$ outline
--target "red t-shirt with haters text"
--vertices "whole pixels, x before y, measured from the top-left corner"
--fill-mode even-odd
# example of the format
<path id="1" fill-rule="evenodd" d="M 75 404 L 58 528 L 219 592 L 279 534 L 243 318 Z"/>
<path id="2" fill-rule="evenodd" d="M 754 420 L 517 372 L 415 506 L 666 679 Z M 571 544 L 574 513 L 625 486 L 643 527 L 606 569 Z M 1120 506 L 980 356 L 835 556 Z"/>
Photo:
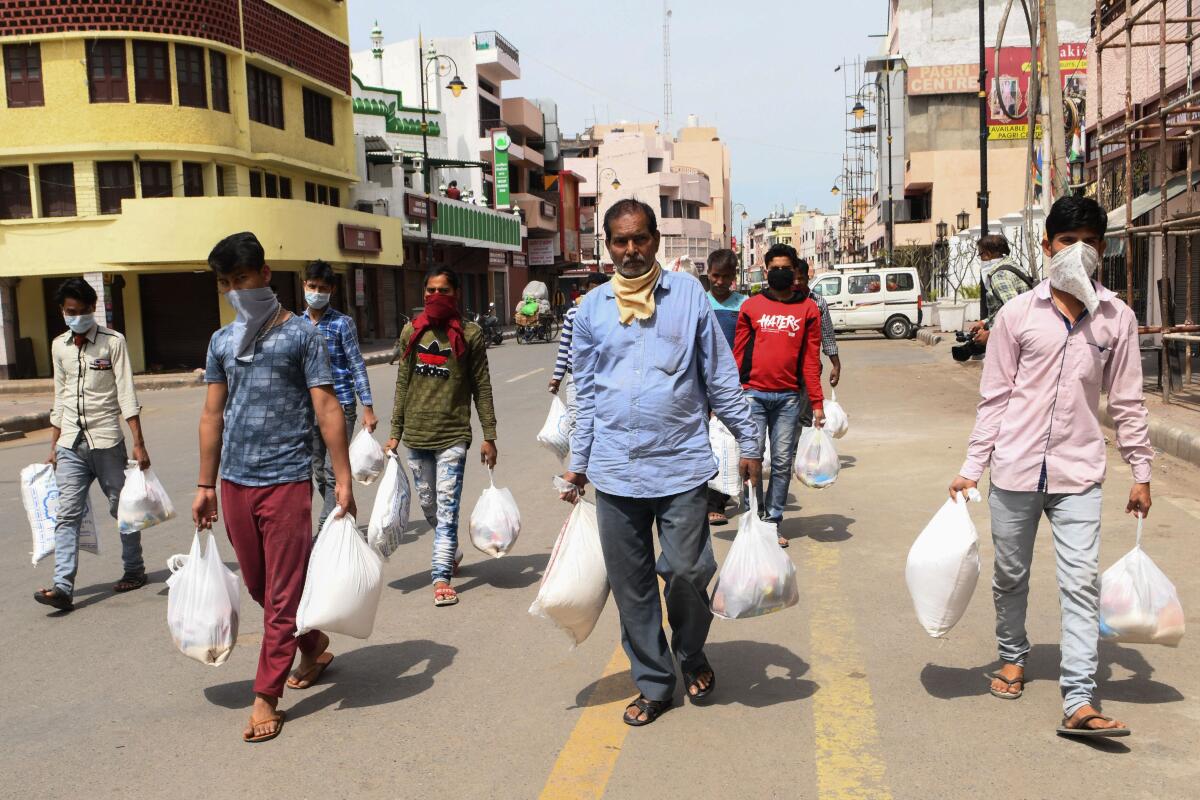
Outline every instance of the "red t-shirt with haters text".
<path id="1" fill-rule="evenodd" d="M 820 378 L 821 330 L 820 311 L 810 294 L 795 294 L 786 302 L 773 299 L 764 292 L 747 300 L 741 307 L 735 332 L 734 353 L 738 365 L 743 388 L 767 392 L 806 392 L 814 410 L 823 408 L 823 395 Z"/>

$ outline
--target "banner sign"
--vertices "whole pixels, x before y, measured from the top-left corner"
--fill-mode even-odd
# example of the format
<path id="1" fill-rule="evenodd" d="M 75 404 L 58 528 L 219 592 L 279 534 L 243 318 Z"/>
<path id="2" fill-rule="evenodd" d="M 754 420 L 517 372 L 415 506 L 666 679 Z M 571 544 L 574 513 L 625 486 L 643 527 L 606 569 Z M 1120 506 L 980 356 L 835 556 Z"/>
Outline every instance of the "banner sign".
<path id="1" fill-rule="evenodd" d="M 547 238 L 545 239 L 528 239 L 528 266 L 550 266 L 554 264 L 554 240 Z"/>
<path id="2" fill-rule="evenodd" d="M 1029 48 L 1000 48 L 997 74 L 993 74 L 996 68 L 995 48 L 988 47 L 986 55 L 990 87 L 987 109 L 988 109 L 989 140 L 1025 139 L 1028 134 L 1028 104 L 1031 69 Z M 1087 57 L 1087 43 L 1063 43 L 1059 47 L 1060 67 L 1065 102 L 1072 102 L 1082 110 L 1086 89 Z M 1034 133 L 1040 137 L 1040 130 Z"/>
<path id="3" fill-rule="evenodd" d="M 491 132 L 493 151 L 494 207 L 498 209 L 506 208 L 510 205 L 509 150 L 511 140 L 506 130 L 502 129 L 496 129 Z"/>
<path id="4" fill-rule="evenodd" d="M 977 64 L 959 64 L 955 65 L 943 65 L 912 67 L 907 71 L 907 92 L 908 96 L 938 94 L 972 94 L 978 91 L 978 73 L 979 69 Z"/>

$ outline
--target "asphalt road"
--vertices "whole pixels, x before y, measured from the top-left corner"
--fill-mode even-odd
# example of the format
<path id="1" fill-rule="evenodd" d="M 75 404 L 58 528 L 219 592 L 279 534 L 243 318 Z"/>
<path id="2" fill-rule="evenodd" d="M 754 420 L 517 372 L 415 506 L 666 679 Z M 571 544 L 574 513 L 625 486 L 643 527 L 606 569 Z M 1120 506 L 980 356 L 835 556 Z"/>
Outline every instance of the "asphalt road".
<path id="1" fill-rule="evenodd" d="M 254 748 L 241 743 L 262 626 L 258 608 L 244 596 L 239 647 L 222 667 L 207 668 L 175 652 L 166 627 L 165 560 L 188 549 L 200 389 L 143 393 L 145 430 L 154 465 L 183 514 L 143 536 L 154 584 L 127 596 L 108 589 L 121 572 L 114 524 L 102 521 L 102 555 L 81 555 L 76 612 L 50 615 L 30 594 L 51 577 L 51 563 L 29 566 L 29 535 L 18 493 L 18 470 L 48 452 L 47 433 L 0 446 L 0 510 L 11 523 L 0 543 L 0 597 L 6 640 L 0 665 L 0 718 L 6 744 L 0 752 L 0 797 L 167 798 L 231 797 L 692 798 L 1193 798 L 1200 769 L 1200 676 L 1195 608 L 1200 601 L 1200 476 L 1165 456 L 1158 462 L 1145 548 L 1177 585 L 1194 629 L 1177 649 L 1102 645 L 1099 680 L 1105 711 L 1126 720 L 1136 732 L 1122 744 L 1092 746 L 1056 738 L 1058 603 L 1046 526 L 1037 548 L 1029 626 L 1035 644 L 1024 699 L 1007 703 L 988 696 L 984 673 L 994 665 L 986 505 L 973 506 L 986 573 L 962 622 L 945 641 L 929 639 L 915 621 L 902 573 L 909 544 L 946 497 L 943 490 L 960 463 L 973 415 L 977 368 L 951 364 L 946 348 L 860 338 L 842 344 L 845 373 L 839 399 L 851 417 L 850 433 L 839 444 L 844 468 L 836 485 L 818 493 L 793 482 L 794 503 L 783 526 L 801 581 L 801 604 L 781 613 L 746 621 L 715 621 L 708 653 L 720 678 L 712 707 L 677 707 L 648 729 L 628 729 L 618 718 L 633 690 L 611 602 L 590 640 L 572 652 L 563 634 L 526 612 L 567 510 L 550 486 L 558 461 L 534 441 L 545 413 L 553 346 L 506 344 L 490 353 L 500 424 L 498 483 L 512 488 L 525 522 L 515 553 L 496 561 L 467 546 L 458 607 L 434 609 L 429 582 L 430 534 L 411 534 L 386 566 L 387 585 L 370 641 L 333 637 L 337 660 L 320 685 L 282 699 L 290 717 L 280 739 Z M 1129 478 L 1114 452 L 1110 456 L 1102 567 L 1132 547 L 1134 525 L 1122 514 Z M 392 369 L 370 369 L 381 417 L 390 413 Z M 464 519 L 488 478 L 473 456 L 464 495 Z M 362 521 L 368 515 L 375 487 L 356 487 Z M 726 554 L 734 528 L 716 533 L 718 560 Z"/>

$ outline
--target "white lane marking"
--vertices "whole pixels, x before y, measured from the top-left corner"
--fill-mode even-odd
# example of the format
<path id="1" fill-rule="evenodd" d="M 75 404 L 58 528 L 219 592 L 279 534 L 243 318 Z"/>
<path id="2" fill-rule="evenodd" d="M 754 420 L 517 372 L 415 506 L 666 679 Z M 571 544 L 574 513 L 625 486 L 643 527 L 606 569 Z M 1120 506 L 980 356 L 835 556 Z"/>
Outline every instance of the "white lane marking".
<path id="1" fill-rule="evenodd" d="M 512 383 L 545 371 L 545 368 L 543 367 L 522 374 L 514 377 L 507 380 L 506 383 Z"/>

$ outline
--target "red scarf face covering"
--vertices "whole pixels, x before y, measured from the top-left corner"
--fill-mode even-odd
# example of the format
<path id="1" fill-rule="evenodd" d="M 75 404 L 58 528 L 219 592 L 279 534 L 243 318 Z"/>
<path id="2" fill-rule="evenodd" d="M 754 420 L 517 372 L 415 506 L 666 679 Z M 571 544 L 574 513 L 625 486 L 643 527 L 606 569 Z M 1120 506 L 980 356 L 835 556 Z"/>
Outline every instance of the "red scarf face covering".
<path id="1" fill-rule="evenodd" d="M 451 348 L 456 358 L 460 358 L 466 353 L 466 345 L 461 320 L 461 316 L 455 297 L 435 293 L 427 296 L 424 310 L 413 322 L 414 332 L 403 357 L 407 358 L 416 344 L 427 330 L 444 331 L 448 333 Z"/>

